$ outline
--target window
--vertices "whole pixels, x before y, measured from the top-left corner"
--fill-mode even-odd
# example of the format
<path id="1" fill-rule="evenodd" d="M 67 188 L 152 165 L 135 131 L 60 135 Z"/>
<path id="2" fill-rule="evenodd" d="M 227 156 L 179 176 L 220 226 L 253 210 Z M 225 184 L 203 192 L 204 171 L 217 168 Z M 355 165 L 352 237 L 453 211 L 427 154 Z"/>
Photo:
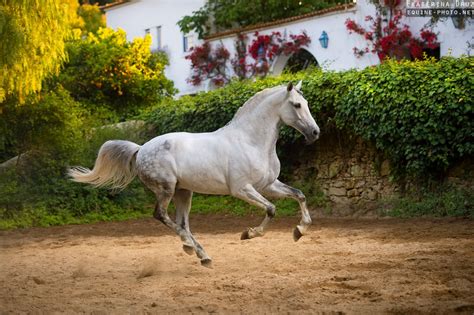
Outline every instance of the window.
<path id="1" fill-rule="evenodd" d="M 183 35 L 183 50 L 184 52 L 188 52 L 194 45 L 194 35 L 190 34 L 185 34 L 187 35 Z"/>
<path id="2" fill-rule="evenodd" d="M 162 48 L 162 37 L 161 26 L 155 26 L 157 27 L 153 27 L 145 29 L 145 34 L 148 35 L 148 34 L 151 36 L 152 40 L 152 50 L 158 50 Z"/>
<path id="3" fill-rule="evenodd" d="M 156 29 L 156 47 L 157 49 L 161 49 L 162 47 L 162 39 L 161 26 L 157 26 Z"/>

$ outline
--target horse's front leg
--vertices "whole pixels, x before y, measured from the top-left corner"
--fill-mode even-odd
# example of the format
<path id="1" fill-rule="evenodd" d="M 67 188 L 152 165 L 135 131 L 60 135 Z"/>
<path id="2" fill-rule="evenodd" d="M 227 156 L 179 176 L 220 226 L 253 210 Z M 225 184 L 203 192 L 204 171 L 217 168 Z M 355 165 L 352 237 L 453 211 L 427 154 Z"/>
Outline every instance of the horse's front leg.
<path id="1" fill-rule="evenodd" d="M 294 241 L 298 241 L 305 233 L 312 222 L 306 203 L 306 199 L 304 194 L 299 190 L 287 185 L 283 183 L 278 180 L 275 181 L 263 191 L 263 195 L 269 198 L 291 198 L 297 200 L 299 203 L 302 215 L 302 218 L 299 225 L 298 224 L 294 230 L 293 235 Z"/>
<path id="2" fill-rule="evenodd" d="M 249 228 L 241 234 L 241 240 L 254 238 L 255 237 L 263 236 L 265 231 L 266 227 L 275 214 L 275 206 L 266 199 L 265 199 L 252 185 L 248 184 L 240 189 L 232 195 L 249 203 L 253 205 L 257 206 L 266 210 L 266 215 L 264 219 L 261 224 L 257 227 L 253 228 Z"/>

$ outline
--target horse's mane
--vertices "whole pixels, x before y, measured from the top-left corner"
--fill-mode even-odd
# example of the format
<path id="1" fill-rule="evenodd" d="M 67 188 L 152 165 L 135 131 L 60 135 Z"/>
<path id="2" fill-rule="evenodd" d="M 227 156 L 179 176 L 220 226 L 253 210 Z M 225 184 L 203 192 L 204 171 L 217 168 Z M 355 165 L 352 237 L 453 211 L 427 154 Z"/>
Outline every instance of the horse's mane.
<path id="1" fill-rule="evenodd" d="M 241 117 L 253 111 L 254 108 L 263 101 L 263 99 L 267 98 L 277 90 L 282 88 L 284 86 L 275 86 L 277 87 L 268 88 L 261 91 L 257 93 L 244 103 L 237 111 L 233 118 L 229 123 L 229 124 L 237 120 Z"/>

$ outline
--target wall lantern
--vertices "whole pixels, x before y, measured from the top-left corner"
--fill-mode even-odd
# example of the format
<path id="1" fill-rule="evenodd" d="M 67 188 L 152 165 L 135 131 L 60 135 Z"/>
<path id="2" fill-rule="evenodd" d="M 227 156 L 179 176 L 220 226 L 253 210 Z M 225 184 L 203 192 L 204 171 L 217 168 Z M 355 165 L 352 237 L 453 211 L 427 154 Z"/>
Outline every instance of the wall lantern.
<path id="1" fill-rule="evenodd" d="M 324 30 L 319 38 L 319 41 L 322 47 L 326 49 L 328 47 L 328 43 L 329 39 L 327 34 Z"/>

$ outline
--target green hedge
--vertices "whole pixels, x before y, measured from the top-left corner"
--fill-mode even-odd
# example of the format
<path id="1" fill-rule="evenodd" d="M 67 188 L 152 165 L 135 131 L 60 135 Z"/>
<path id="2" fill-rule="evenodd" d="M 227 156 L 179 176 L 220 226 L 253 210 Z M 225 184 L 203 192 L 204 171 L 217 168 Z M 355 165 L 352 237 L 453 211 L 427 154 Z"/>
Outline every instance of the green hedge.
<path id="1" fill-rule="evenodd" d="M 119 193 L 103 189 L 96 189 L 89 185 L 78 184 L 69 180 L 66 174 L 69 166 L 76 165 L 93 166 L 99 148 L 106 141 L 112 139 L 128 139 L 139 143 L 143 141 L 140 134 L 132 134 L 129 129 L 123 130 L 116 128 L 91 128 L 95 119 L 91 116 L 62 88 L 58 88 L 54 91 L 45 91 L 40 95 L 28 97 L 22 106 L 17 106 L 14 102 L 5 104 L 4 110 L 0 116 L 0 162 L 5 161 L 19 154 L 18 160 L 11 167 L 0 167 L 0 229 L 36 225 L 44 226 L 69 223 L 88 222 L 109 219 L 127 218 L 150 213 L 148 205 L 153 203 L 153 197 L 145 191 L 145 187 L 137 180 L 126 190 Z"/>
<path id="2" fill-rule="evenodd" d="M 257 92 L 267 87 L 303 79 L 303 92 L 310 105 L 313 115 L 324 132 L 333 127 L 358 135 L 375 144 L 377 148 L 386 153 L 398 174 L 425 178 L 425 174 L 440 175 L 456 160 L 474 152 L 473 138 L 474 122 L 472 94 L 474 96 L 474 57 L 453 58 L 449 57 L 438 61 L 430 60 L 411 62 L 390 61 L 378 66 L 370 67 L 363 70 L 353 70 L 342 72 L 323 72 L 317 69 L 294 75 L 287 74 L 277 77 L 271 77 L 253 82 L 234 82 L 223 88 L 194 96 L 186 96 L 176 100 L 166 100 L 143 115 L 154 128 L 155 134 L 160 134 L 176 131 L 204 132 L 216 130 L 231 120 L 237 109 L 249 98 Z M 287 128 L 282 131 L 281 144 L 289 144 L 297 140 L 300 135 Z"/>

